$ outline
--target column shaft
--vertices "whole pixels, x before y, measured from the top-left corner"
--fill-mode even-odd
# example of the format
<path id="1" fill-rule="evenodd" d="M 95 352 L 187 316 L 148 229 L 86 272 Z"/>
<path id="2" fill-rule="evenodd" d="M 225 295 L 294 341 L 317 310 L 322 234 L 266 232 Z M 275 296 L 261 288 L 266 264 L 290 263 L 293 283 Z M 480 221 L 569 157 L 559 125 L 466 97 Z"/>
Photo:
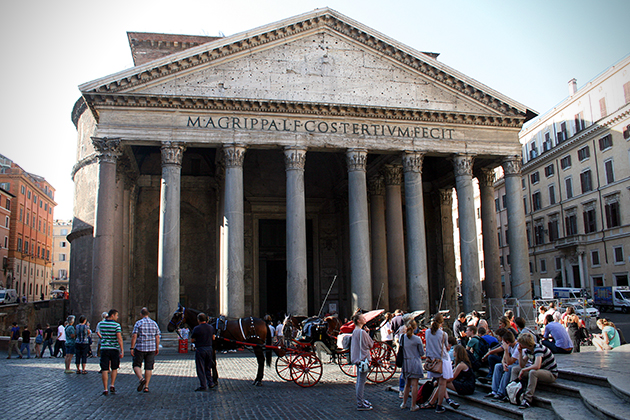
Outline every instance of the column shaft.
<path id="1" fill-rule="evenodd" d="M 484 284 L 487 298 L 502 298 L 502 293 L 500 259 L 498 240 L 496 233 L 497 226 L 496 219 L 496 210 L 494 198 L 494 169 L 482 169 L 478 177 L 480 189 L 483 246 L 485 277 Z"/>
<path id="2" fill-rule="evenodd" d="M 372 301 L 377 309 L 383 308 L 388 311 L 391 310 L 389 304 L 389 296 L 388 273 L 385 210 L 385 201 L 384 180 L 382 176 L 376 176 L 369 179 L 370 205 L 371 257 L 372 291 Z"/>
<path id="3" fill-rule="evenodd" d="M 120 313 L 119 323 L 126 319 L 126 315 L 122 310 L 123 276 L 123 272 L 124 268 L 122 264 L 123 254 L 124 250 L 122 245 L 124 232 L 123 229 L 123 202 L 124 182 L 119 170 L 117 176 L 116 189 L 115 212 L 114 221 L 115 228 L 114 235 L 114 242 L 116 245 L 114 249 L 114 256 L 113 291 L 113 307 L 117 309 Z M 124 323 L 122 325 L 127 326 Z"/>
<path id="4" fill-rule="evenodd" d="M 452 207 L 453 202 L 452 189 L 444 189 L 440 191 L 442 240 L 443 246 L 444 282 L 444 300 L 441 309 L 449 309 L 451 314 L 457 315 L 459 311 L 457 292 L 457 278 L 455 252 L 453 216 Z"/>
<path id="5" fill-rule="evenodd" d="M 287 267 L 287 310 L 290 314 L 300 316 L 308 316 L 307 246 L 306 241 L 306 214 L 304 180 L 304 173 L 306 154 L 306 150 L 298 148 L 286 148 L 285 153 L 286 181 L 286 245 Z"/>
<path id="6" fill-rule="evenodd" d="M 531 283 L 529 271 L 529 253 L 527 244 L 525 216 L 522 197 L 521 170 L 521 159 L 518 155 L 504 160 L 503 164 L 506 193 L 508 220 L 508 242 L 510 249 L 511 275 L 512 296 L 518 299 L 531 300 Z"/>
<path id="7" fill-rule="evenodd" d="M 165 331 L 173 314 L 177 309 L 180 298 L 180 210 L 181 188 L 181 164 L 185 146 L 179 143 L 164 142 L 161 149 L 162 157 L 162 170 L 158 240 L 158 301 L 157 320 L 161 329 Z"/>
<path id="8" fill-rule="evenodd" d="M 405 152 L 403 156 L 403 163 L 407 222 L 407 248 L 408 254 L 407 263 L 408 289 L 409 293 L 408 306 L 409 310 L 425 310 L 430 312 L 426 240 L 422 176 L 423 153 Z"/>
<path id="9" fill-rule="evenodd" d="M 348 169 L 350 248 L 351 287 L 352 303 L 352 310 L 359 308 L 366 310 L 372 309 L 372 301 L 369 235 L 366 170 L 367 160 L 367 151 L 363 149 L 349 149 L 346 154 Z"/>
<path id="10" fill-rule="evenodd" d="M 390 307 L 393 309 L 401 309 L 406 310 L 408 306 L 407 283 L 405 256 L 405 242 L 403 220 L 401 186 L 403 173 L 401 165 L 386 165 L 385 169 L 383 172 L 385 177 L 386 205 L 387 247 L 387 263 L 388 271 Z"/>
<path id="11" fill-rule="evenodd" d="M 227 277 L 226 316 L 234 318 L 240 318 L 245 316 L 244 287 L 244 213 L 243 164 L 245 148 L 241 146 L 225 146 L 224 150 L 225 168 L 225 184 L 224 221 L 227 234 Z"/>
<path id="12" fill-rule="evenodd" d="M 474 197 L 474 191 L 472 181 L 472 171 L 473 157 L 467 156 L 456 156 L 453 160 L 455 170 L 456 186 L 458 201 L 458 206 L 460 241 L 462 284 L 461 282 L 463 305 L 463 311 L 468 313 L 473 310 L 480 310 L 482 296 L 479 269 L 479 259 L 477 239 L 476 220 Z"/>

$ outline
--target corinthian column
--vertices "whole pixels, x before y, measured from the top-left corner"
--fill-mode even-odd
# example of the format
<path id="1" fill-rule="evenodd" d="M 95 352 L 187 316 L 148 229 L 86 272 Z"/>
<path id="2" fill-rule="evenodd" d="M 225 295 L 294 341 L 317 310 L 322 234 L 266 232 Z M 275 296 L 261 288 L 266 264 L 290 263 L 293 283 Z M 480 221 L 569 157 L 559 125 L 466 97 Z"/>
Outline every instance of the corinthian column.
<path id="1" fill-rule="evenodd" d="M 162 170 L 158 240 L 158 303 L 157 314 L 159 327 L 165 332 L 173 313 L 177 310 L 180 296 L 180 208 L 181 186 L 181 166 L 185 145 L 173 142 L 164 142 L 161 147 L 161 158 Z"/>
<path id="2" fill-rule="evenodd" d="M 499 249 L 497 235 L 496 210 L 494 198 L 494 180 L 495 182 L 494 170 L 489 168 L 483 168 L 477 176 L 479 182 L 480 192 L 483 242 L 484 260 L 485 278 L 484 282 L 487 298 L 502 298 L 501 273 L 499 259 Z"/>
<path id="3" fill-rule="evenodd" d="M 457 278 L 455 253 L 454 232 L 452 206 L 453 202 L 452 189 L 439 189 L 441 209 L 441 225 L 443 249 L 444 279 L 444 302 L 447 304 L 441 309 L 449 309 L 451 314 L 458 314 L 459 312 L 457 293 Z"/>
<path id="4" fill-rule="evenodd" d="M 468 312 L 481 309 L 482 293 L 480 279 L 475 210 L 474 193 L 472 178 L 473 157 L 466 155 L 458 155 L 453 158 L 453 162 L 456 181 L 456 187 L 458 202 L 462 282 L 463 311 Z"/>
<path id="5" fill-rule="evenodd" d="M 512 156 L 505 159 L 502 164 L 504 171 L 508 219 L 508 243 L 510 250 L 511 278 L 512 296 L 518 299 L 531 300 L 531 282 L 529 272 L 529 254 L 527 245 L 525 215 L 521 193 L 522 189 L 521 178 L 521 156 Z"/>
<path id="6" fill-rule="evenodd" d="M 403 157 L 403 167 L 404 173 L 407 222 L 407 246 L 409 305 L 409 310 L 430 310 L 429 303 L 429 296 L 426 239 L 424 216 L 423 189 L 422 180 L 422 167 L 424 154 L 417 152 L 404 152 Z"/>
<path id="7" fill-rule="evenodd" d="M 227 311 L 226 316 L 234 318 L 240 318 L 245 316 L 244 290 L 244 211 L 243 202 L 244 198 L 243 181 L 243 166 L 245 147 L 237 145 L 224 147 L 225 180 L 224 225 L 227 232 L 227 294 L 225 298 Z"/>
<path id="8" fill-rule="evenodd" d="M 382 176 L 373 176 L 368 182 L 370 197 L 371 254 L 372 294 L 372 300 L 377 305 L 376 308 L 384 308 L 389 311 L 389 294 L 386 234 L 385 211 L 385 193 L 384 180 Z"/>
<path id="9" fill-rule="evenodd" d="M 402 165 L 385 165 L 383 172 L 385 178 L 386 200 L 387 249 L 387 261 L 390 296 L 390 308 L 407 310 L 407 288 L 403 222 L 401 189 L 402 179 Z"/>
<path id="10" fill-rule="evenodd" d="M 348 170 L 349 211 L 350 245 L 351 289 L 353 310 L 359 308 L 366 310 L 372 308 L 372 301 L 369 235 L 366 174 L 367 156 L 367 149 L 349 149 L 346 154 Z"/>
<path id="11" fill-rule="evenodd" d="M 287 312 L 293 315 L 308 316 L 307 254 L 306 233 L 304 174 L 306 155 L 306 150 L 302 148 L 293 148 L 289 147 L 284 150 L 285 157 L 286 179 L 286 242 L 287 264 Z"/>
<path id="12" fill-rule="evenodd" d="M 96 199 L 94 229 L 92 279 L 92 300 L 91 313 L 92 319 L 100 319 L 100 314 L 112 308 L 113 302 L 114 264 L 115 205 L 116 193 L 116 161 L 121 154 L 120 145 L 120 139 L 113 139 L 92 137 L 92 141 L 98 158 L 98 183 L 96 187 Z"/>

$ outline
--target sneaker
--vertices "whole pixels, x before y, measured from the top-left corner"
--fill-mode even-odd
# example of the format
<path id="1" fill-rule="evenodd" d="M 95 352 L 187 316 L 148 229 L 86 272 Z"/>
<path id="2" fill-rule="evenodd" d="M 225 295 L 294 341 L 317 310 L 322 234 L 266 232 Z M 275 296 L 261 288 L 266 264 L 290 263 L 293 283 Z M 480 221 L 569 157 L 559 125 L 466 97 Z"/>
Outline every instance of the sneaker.
<path id="1" fill-rule="evenodd" d="M 491 398 L 498 400 L 502 400 L 504 397 L 503 395 L 499 394 L 495 394 L 495 396 Z"/>
<path id="2" fill-rule="evenodd" d="M 526 401 L 528 400 L 523 400 L 521 404 L 519 405 L 519 409 L 526 409 L 530 407 L 530 404 Z"/>
<path id="3" fill-rule="evenodd" d="M 367 406 L 372 406 L 371 402 L 367 401 L 369 400 L 364 400 L 364 405 Z"/>
<path id="4" fill-rule="evenodd" d="M 445 400 L 447 401 L 447 402 L 452 408 L 456 409 L 460 407 L 460 404 L 456 402 L 450 398 L 449 398 Z"/>
<path id="5" fill-rule="evenodd" d="M 406 403 L 404 402 L 400 404 L 400 408 L 403 409 L 407 408 L 406 407 Z"/>
<path id="6" fill-rule="evenodd" d="M 106 390 L 105 389 L 102 393 L 103 396 L 107 396 L 108 395 L 108 391 Z"/>
<path id="7" fill-rule="evenodd" d="M 75 372 L 72 370 L 64 370 L 64 373 L 68 374 L 72 374 Z"/>
<path id="8" fill-rule="evenodd" d="M 443 406 L 439 405 L 437 405 L 435 412 L 439 414 L 441 414 L 445 412 L 446 410 Z"/>
<path id="9" fill-rule="evenodd" d="M 509 397 L 507 396 L 502 396 L 500 400 L 501 402 L 510 403 Z"/>
<path id="10" fill-rule="evenodd" d="M 368 411 L 373 410 L 373 407 L 371 406 L 361 406 L 357 407 L 357 410 L 360 411 Z"/>
<path id="11" fill-rule="evenodd" d="M 414 412 L 420 410 L 420 407 L 417 405 L 415 405 L 411 407 L 410 410 L 412 412 Z"/>
<path id="12" fill-rule="evenodd" d="M 109 388 L 109 392 L 112 394 L 115 394 L 116 392 L 116 390 L 114 386 L 110 386 Z"/>
<path id="13" fill-rule="evenodd" d="M 398 395 L 400 399 L 404 398 L 404 394 L 403 391 L 399 391 Z"/>
<path id="14" fill-rule="evenodd" d="M 486 398 L 490 398 L 495 399 L 497 396 L 498 395 L 493 392 L 491 392 L 487 394 L 483 397 Z"/>

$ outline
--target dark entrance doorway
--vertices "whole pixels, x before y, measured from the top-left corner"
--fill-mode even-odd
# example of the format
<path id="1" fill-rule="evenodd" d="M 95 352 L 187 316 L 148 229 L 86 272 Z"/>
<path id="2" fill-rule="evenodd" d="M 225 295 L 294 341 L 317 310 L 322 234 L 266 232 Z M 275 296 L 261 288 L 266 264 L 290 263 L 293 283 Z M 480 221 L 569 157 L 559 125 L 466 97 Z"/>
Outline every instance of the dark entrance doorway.
<path id="1" fill-rule="evenodd" d="M 581 288 L 581 280 L 579 267 L 578 265 L 574 265 L 572 266 L 573 272 L 573 283 L 574 283 L 573 287 L 576 288 Z"/>

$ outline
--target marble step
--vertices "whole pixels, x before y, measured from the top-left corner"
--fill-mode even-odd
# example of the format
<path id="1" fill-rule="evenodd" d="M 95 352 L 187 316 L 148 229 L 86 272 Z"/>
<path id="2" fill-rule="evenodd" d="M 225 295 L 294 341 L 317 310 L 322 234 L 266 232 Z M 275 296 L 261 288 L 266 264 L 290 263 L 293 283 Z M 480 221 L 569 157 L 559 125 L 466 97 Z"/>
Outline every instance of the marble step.
<path id="1" fill-rule="evenodd" d="M 476 413 L 479 409 L 485 414 L 485 418 L 483 414 L 478 418 L 483 419 L 487 418 L 491 415 L 498 415 L 503 418 L 507 418 L 529 420 L 548 420 L 557 419 L 550 407 L 550 405 L 542 404 L 538 401 L 534 401 L 534 406 L 524 410 L 508 402 L 503 402 L 483 397 L 490 391 L 478 389 L 473 395 L 467 396 L 460 396 L 449 390 L 449 396 L 461 404 L 461 407 L 455 411 L 463 413 L 462 408 L 473 407 Z"/>

